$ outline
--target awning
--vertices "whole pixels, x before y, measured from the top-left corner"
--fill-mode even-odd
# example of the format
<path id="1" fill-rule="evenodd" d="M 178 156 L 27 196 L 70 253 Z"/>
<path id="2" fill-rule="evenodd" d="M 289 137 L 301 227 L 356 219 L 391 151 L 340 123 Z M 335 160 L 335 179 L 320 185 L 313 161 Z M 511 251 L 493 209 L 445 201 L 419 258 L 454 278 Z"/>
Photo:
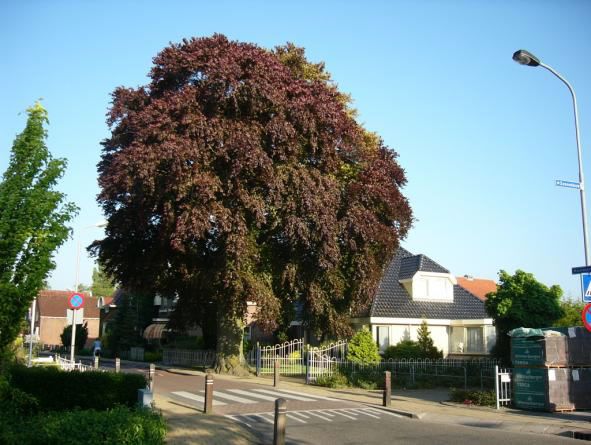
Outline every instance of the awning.
<path id="1" fill-rule="evenodd" d="M 164 323 L 155 323 L 151 324 L 145 328 L 143 334 L 143 338 L 147 340 L 161 339 L 165 330 L 166 324 Z"/>

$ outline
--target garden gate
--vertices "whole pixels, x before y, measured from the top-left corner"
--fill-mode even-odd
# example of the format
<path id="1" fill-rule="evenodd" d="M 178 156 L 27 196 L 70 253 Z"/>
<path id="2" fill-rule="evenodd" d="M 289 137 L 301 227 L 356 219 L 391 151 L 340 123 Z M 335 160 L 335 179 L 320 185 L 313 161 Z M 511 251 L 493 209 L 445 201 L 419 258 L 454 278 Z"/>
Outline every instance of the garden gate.
<path id="1" fill-rule="evenodd" d="M 257 375 L 268 374 L 273 374 L 275 361 L 279 361 L 281 375 L 291 376 L 306 375 L 304 339 L 296 339 L 294 340 L 272 346 L 257 346 L 256 351 L 256 369 Z"/>

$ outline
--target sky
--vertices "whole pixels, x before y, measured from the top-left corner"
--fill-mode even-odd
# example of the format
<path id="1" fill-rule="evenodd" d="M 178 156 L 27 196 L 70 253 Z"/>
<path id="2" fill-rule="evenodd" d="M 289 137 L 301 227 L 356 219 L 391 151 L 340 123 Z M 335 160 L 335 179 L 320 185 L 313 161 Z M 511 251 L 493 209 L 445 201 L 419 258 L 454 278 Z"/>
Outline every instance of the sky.
<path id="1" fill-rule="evenodd" d="M 104 118 L 110 106 L 110 94 L 117 86 L 136 87 L 146 84 L 153 57 L 172 42 L 221 33 L 231 39 L 253 43 L 268 49 L 290 42 L 305 48 L 310 62 L 323 61 L 341 90 L 352 95 L 359 120 L 369 130 L 377 132 L 396 153 L 409 181 L 404 190 L 417 220 L 402 245 L 415 254 L 423 253 L 456 274 L 497 280 L 499 270 L 525 270 L 547 285 L 559 284 L 567 297 L 580 299 L 580 278 L 571 274 L 572 267 L 585 265 L 580 196 L 579 191 L 555 186 L 555 179 L 578 181 L 578 170 L 572 99 L 565 85 L 545 69 L 520 66 L 510 58 L 516 49 L 527 49 L 567 78 L 577 93 L 585 172 L 591 180 L 591 1 L 557 1 L 303 1 L 293 2 L 249 1 L 105 1 L 96 2 L 37 1 L 3 2 L 0 6 L 0 173 L 6 170 L 14 137 L 24 129 L 27 109 L 40 97 L 49 114 L 47 145 L 54 156 L 68 158 L 68 170 L 57 187 L 81 208 L 72 226 L 75 234 L 55 255 L 56 268 L 48 279 L 52 289 L 72 289 L 75 284 L 77 240 L 82 244 L 80 282 L 90 284 L 94 261 L 83 248 L 103 235 L 102 229 L 92 226 L 105 220 L 95 198 L 99 192 L 96 167 L 101 155 L 101 141 L 110 134 Z"/>

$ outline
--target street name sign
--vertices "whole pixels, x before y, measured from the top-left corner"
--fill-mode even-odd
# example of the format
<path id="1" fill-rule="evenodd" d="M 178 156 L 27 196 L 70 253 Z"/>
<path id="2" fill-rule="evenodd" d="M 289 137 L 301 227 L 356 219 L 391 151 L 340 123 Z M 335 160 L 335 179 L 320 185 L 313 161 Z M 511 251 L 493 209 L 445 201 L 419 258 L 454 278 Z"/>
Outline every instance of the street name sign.
<path id="1" fill-rule="evenodd" d="M 570 188 L 580 189 L 580 183 L 578 182 L 562 180 L 556 180 L 555 183 L 558 187 L 559 186 Z"/>
<path id="2" fill-rule="evenodd" d="M 579 267 L 573 267 L 572 270 L 572 274 L 574 275 L 576 274 L 591 273 L 591 266 L 583 266 Z"/>

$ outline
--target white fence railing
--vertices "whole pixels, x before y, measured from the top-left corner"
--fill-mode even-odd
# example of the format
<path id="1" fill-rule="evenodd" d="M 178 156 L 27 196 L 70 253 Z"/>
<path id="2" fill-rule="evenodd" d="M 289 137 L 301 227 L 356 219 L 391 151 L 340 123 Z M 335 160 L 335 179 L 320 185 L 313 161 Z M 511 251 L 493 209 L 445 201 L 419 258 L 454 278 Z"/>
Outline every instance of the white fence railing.
<path id="1" fill-rule="evenodd" d="M 215 364 L 216 356 L 216 352 L 204 350 L 203 351 L 191 350 L 163 349 L 163 364 L 170 365 L 195 366 L 201 366 L 210 367 Z"/>
<path id="2" fill-rule="evenodd" d="M 304 375 L 306 374 L 304 340 L 302 339 L 295 339 L 295 340 L 272 346 L 260 347 L 256 348 L 256 367 L 257 375 L 266 374 L 273 374 L 275 363 L 278 360 L 280 368 L 280 374 L 285 375 Z"/>
<path id="3" fill-rule="evenodd" d="M 76 363 L 75 361 L 71 361 L 56 354 L 55 359 L 56 362 L 61 369 L 67 371 L 72 371 L 74 370 L 83 372 L 88 371 L 105 371 L 101 369 L 96 369 L 92 366 L 85 365 L 80 362 Z"/>
<path id="4" fill-rule="evenodd" d="M 496 407 L 498 410 L 502 406 L 507 406 L 511 404 L 512 400 L 512 393 L 511 389 L 512 381 L 512 370 L 509 368 L 500 368 L 497 364 L 495 367 L 495 381 L 496 403 Z"/>

